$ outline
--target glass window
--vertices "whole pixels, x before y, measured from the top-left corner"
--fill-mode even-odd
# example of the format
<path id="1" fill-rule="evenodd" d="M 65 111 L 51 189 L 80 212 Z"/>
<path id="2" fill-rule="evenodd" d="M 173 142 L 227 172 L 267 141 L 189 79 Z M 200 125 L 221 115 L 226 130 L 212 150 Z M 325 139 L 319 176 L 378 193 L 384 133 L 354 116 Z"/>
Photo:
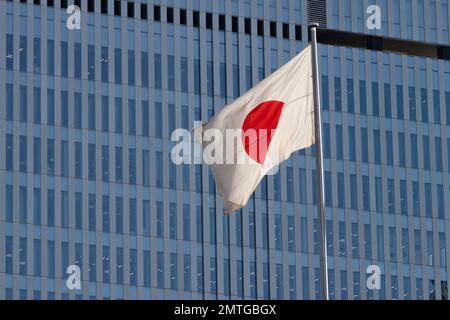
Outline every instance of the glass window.
<path id="1" fill-rule="evenodd" d="M 384 254 L 384 241 L 383 226 L 381 225 L 377 225 L 376 229 L 377 237 L 377 258 L 379 261 L 383 261 L 385 259 Z"/>
<path id="2" fill-rule="evenodd" d="M 82 67 L 82 63 L 81 44 L 79 43 L 75 43 L 74 46 L 74 66 L 73 64 L 74 70 L 74 78 L 79 79 L 81 79 Z"/>
<path id="3" fill-rule="evenodd" d="M 277 250 L 281 250 L 282 246 L 282 233 L 281 235 L 282 229 L 282 218 L 280 214 L 275 214 L 274 217 L 274 231 L 275 243 L 275 247 Z"/>
<path id="4" fill-rule="evenodd" d="M 170 271 L 170 289 L 175 290 L 179 289 L 178 288 L 177 279 L 178 281 L 177 274 L 177 254 L 175 253 L 170 253 L 170 267 L 169 265 Z M 213 292 L 212 289 L 211 292 Z"/>
<path id="5" fill-rule="evenodd" d="M 130 285 L 133 286 L 137 286 L 137 279 L 138 275 L 137 264 L 137 250 L 135 249 L 130 249 L 130 271 L 129 275 Z"/>
<path id="6" fill-rule="evenodd" d="M 109 196 L 105 195 L 103 196 L 102 197 L 102 231 L 105 232 L 110 232 L 110 215 Z M 130 214 L 131 216 L 131 211 Z"/>
<path id="7" fill-rule="evenodd" d="M 20 71 L 23 72 L 27 72 L 27 56 L 28 58 L 27 49 L 27 37 L 25 36 L 20 36 L 19 40 L 20 42 L 19 53 Z"/>
<path id="8" fill-rule="evenodd" d="M 149 85 L 149 72 L 148 74 L 149 67 L 148 56 L 148 52 L 141 52 L 141 81 L 142 87 L 148 87 Z"/>
<path id="9" fill-rule="evenodd" d="M 142 216 L 143 234 L 146 236 L 150 236 L 150 201 L 148 200 L 143 200 L 142 207 Z"/>
<path id="10" fill-rule="evenodd" d="M 109 180 L 109 146 L 105 145 L 102 145 L 102 181 L 108 182 Z"/>
<path id="11" fill-rule="evenodd" d="M 397 118 L 402 120 L 403 118 L 404 120 L 403 95 L 403 86 L 399 85 L 396 85 L 396 89 L 397 107 Z"/>
<path id="12" fill-rule="evenodd" d="M 27 172 L 27 137 L 25 136 L 20 136 L 19 139 L 19 168 L 20 172 Z"/>
<path id="13" fill-rule="evenodd" d="M 75 142 L 75 177 L 79 179 L 83 178 L 82 177 L 82 161 L 83 163 L 82 156 L 82 143 L 80 142 Z"/>
<path id="14" fill-rule="evenodd" d="M 366 211 L 370 211 L 370 183 L 369 178 L 368 176 L 364 176 L 362 177 L 363 183 L 363 209 Z"/>
<path id="15" fill-rule="evenodd" d="M 51 189 L 48 189 L 47 192 L 47 225 L 50 226 L 54 226 L 55 222 L 55 191 Z"/>
<path id="16" fill-rule="evenodd" d="M 89 281 L 91 282 L 95 282 L 96 280 L 96 245 L 91 245 L 90 243 L 89 248 Z"/>
<path id="17" fill-rule="evenodd" d="M 88 212 L 89 226 L 89 230 L 91 231 L 95 231 L 96 229 L 96 195 L 94 194 L 89 194 L 88 197 Z"/>
<path id="18" fill-rule="evenodd" d="M 21 186 L 19 189 L 19 211 L 20 223 L 26 224 L 27 222 L 27 212 L 28 208 L 27 203 L 27 187 Z"/>
<path id="19" fill-rule="evenodd" d="M 136 199 L 132 198 L 130 198 L 129 201 L 129 230 L 130 234 L 136 234 L 137 232 L 137 206 Z"/>
<path id="20" fill-rule="evenodd" d="M 5 95 L 6 103 L 6 120 L 8 120 L 12 121 L 14 117 L 14 102 L 13 85 L 7 83 L 6 86 L 6 97 Z"/>
<path id="21" fill-rule="evenodd" d="M 398 150 L 399 166 L 401 167 L 405 167 L 406 165 L 406 161 L 405 152 L 406 154 L 405 147 L 405 136 L 403 132 L 399 132 L 398 135 Z"/>
<path id="22" fill-rule="evenodd" d="M 158 251 L 157 254 L 157 288 L 162 289 L 164 288 L 164 253 Z"/>
<path id="23" fill-rule="evenodd" d="M 69 154 L 68 141 L 62 140 L 61 143 L 61 176 L 64 177 L 68 177 L 69 173 Z"/>
<path id="24" fill-rule="evenodd" d="M 401 214 L 403 215 L 407 215 L 408 213 L 408 208 L 407 189 L 407 181 L 405 180 L 400 180 L 400 198 Z"/>
<path id="25" fill-rule="evenodd" d="M 54 57 L 54 40 L 51 39 L 47 39 L 47 71 L 48 75 L 54 75 L 55 58 Z"/>
<path id="26" fill-rule="evenodd" d="M 360 80 L 359 83 L 359 88 L 360 102 L 359 107 L 360 105 L 360 113 L 364 115 L 367 113 L 367 109 L 366 92 L 366 81 Z"/>
<path id="27" fill-rule="evenodd" d="M 142 101 L 142 135 L 148 137 L 149 135 L 149 102 L 147 101 Z"/>
<path id="28" fill-rule="evenodd" d="M 20 121 L 23 122 L 27 122 L 28 118 L 27 112 L 28 114 L 27 97 L 27 87 L 21 85 L 20 88 Z"/>
<path id="29" fill-rule="evenodd" d="M 115 83 L 122 83 L 122 50 L 119 48 L 115 48 L 114 51 L 115 70 Z"/>
<path id="30" fill-rule="evenodd" d="M 6 212 L 5 213 L 5 219 L 7 222 L 11 222 L 13 221 L 14 203 L 13 190 L 13 186 L 11 185 L 6 185 L 5 196 L 6 207 L 5 208 Z"/>
<path id="31" fill-rule="evenodd" d="M 413 208 L 413 215 L 416 216 L 420 216 L 420 196 L 419 183 L 415 181 L 412 182 Z"/>
<path id="32" fill-rule="evenodd" d="M 61 53 L 61 66 L 60 64 L 61 72 L 61 76 L 67 78 L 68 76 L 68 45 L 67 41 L 61 41 L 60 45 Z"/>
<path id="33" fill-rule="evenodd" d="M 396 228 L 394 227 L 389 227 L 389 231 L 390 253 L 390 260 L 394 262 L 398 261 L 397 260 L 397 249 L 396 232 Z"/>
<path id="34" fill-rule="evenodd" d="M 47 276 L 50 278 L 55 278 L 55 242 L 52 240 L 47 240 Z"/>
<path id="35" fill-rule="evenodd" d="M 161 60 L 161 56 L 159 53 L 155 53 L 154 56 L 154 73 L 155 89 L 161 89 L 162 87 L 162 79 Z"/>
<path id="36" fill-rule="evenodd" d="M 96 178 L 96 145 L 94 144 L 89 143 L 88 146 L 88 179 L 91 180 L 95 180 Z"/>
<path id="37" fill-rule="evenodd" d="M 41 93 L 40 88 L 36 87 L 34 87 L 33 90 L 33 120 L 35 124 L 40 124 L 41 122 Z"/>
<path id="38" fill-rule="evenodd" d="M 14 43 L 13 38 L 14 38 L 12 34 L 6 34 L 6 69 L 9 70 L 13 70 L 14 60 Z"/>
<path id="39" fill-rule="evenodd" d="M 87 64 L 88 71 L 87 69 L 88 76 L 88 80 L 95 80 L 95 64 L 96 66 L 95 57 L 95 46 L 93 45 L 88 45 L 88 66 Z"/>
<path id="40" fill-rule="evenodd" d="M 102 45 L 101 50 L 101 81 L 104 82 L 108 82 L 109 75 L 108 68 L 108 47 L 103 47 Z"/>
<path id="41" fill-rule="evenodd" d="M 75 192 L 75 228 L 81 230 L 83 227 L 83 222 L 82 224 L 83 218 L 83 210 L 82 197 L 82 193 L 80 192 Z"/>
<path id="42" fill-rule="evenodd" d="M 188 204 L 184 204 L 183 207 L 183 240 L 188 241 L 190 240 L 190 208 Z"/>
<path id="43" fill-rule="evenodd" d="M 135 84 L 135 51 L 133 50 L 128 50 L 128 84 L 134 86 Z"/>
<path id="44" fill-rule="evenodd" d="M 68 228 L 69 222 L 69 205 L 68 192 L 66 191 L 61 191 L 61 227 L 66 228 Z"/>
<path id="45" fill-rule="evenodd" d="M 61 115 L 61 126 L 64 127 L 68 127 L 68 92 L 66 91 L 61 91 L 61 111 L 60 109 Z"/>
<path id="46" fill-rule="evenodd" d="M 53 126 L 55 123 L 55 105 L 54 90 L 52 89 L 47 89 L 47 124 L 51 126 Z"/>
<path id="47" fill-rule="evenodd" d="M 102 249 L 102 263 L 103 283 L 109 283 L 110 281 L 110 247 L 108 246 L 103 246 Z"/>
<path id="48" fill-rule="evenodd" d="M 115 176 L 116 182 L 122 182 L 123 178 L 123 174 L 122 157 L 122 147 L 116 147 L 115 150 L 115 161 L 116 165 L 115 172 Z"/>
<path id="49" fill-rule="evenodd" d="M 136 184 L 136 149 L 129 149 L 129 176 L 128 178 L 129 184 Z"/>
<path id="50" fill-rule="evenodd" d="M 157 201 L 156 206 L 156 229 L 157 237 L 159 238 L 163 238 L 164 231 L 164 227 L 163 208 L 163 203 L 159 201 Z"/>
<path id="51" fill-rule="evenodd" d="M 33 239 L 33 275 L 39 277 L 41 274 L 41 240 L 39 239 Z"/>
<path id="52" fill-rule="evenodd" d="M 149 151 L 147 150 L 142 150 L 142 182 L 143 186 L 148 187 L 149 187 L 150 183 L 150 160 Z"/>
<path id="53" fill-rule="evenodd" d="M 13 135 L 11 134 L 6 134 L 5 154 L 6 154 L 5 165 L 5 169 L 9 171 L 13 171 L 14 167 L 14 152 L 13 147 L 14 149 Z"/>
<path id="54" fill-rule="evenodd" d="M 402 259 L 403 263 L 408 264 L 409 264 L 409 247 L 408 230 L 407 228 L 403 228 L 401 229 L 402 243 Z"/>
<path id="55" fill-rule="evenodd" d="M 150 288 L 151 284 L 151 273 L 150 271 L 152 270 L 151 259 L 150 251 L 148 250 L 144 250 L 143 259 L 143 283 L 144 287 L 149 288 Z"/>
<path id="56" fill-rule="evenodd" d="M 356 175 L 352 174 L 350 176 L 350 195 L 351 205 L 351 209 L 356 210 L 358 209 L 358 203 L 357 198 L 358 192 L 357 179 Z"/>
<path id="57" fill-rule="evenodd" d="M 415 91 L 415 87 L 409 87 L 409 98 L 408 96 L 409 102 L 409 119 L 412 121 L 416 121 L 416 110 Z"/>
<path id="58" fill-rule="evenodd" d="M 123 198 L 121 197 L 116 197 L 116 207 L 115 205 L 116 211 L 116 233 L 120 233 L 119 234 L 123 233 Z"/>
<path id="59" fill-rule="evenodd" d="M 180 63 L 181 77 L 180 76 L 181 84 L 181 91 L 183 92 L 187 92 L 188 90 L 188 62 L 186 57 L 181 57 Z"/>
<path id="60" fill-rule="evenodd" d="M 369 162 L 368 143 L 368 135 L 367 128 L 361 128 L 361 161 L 364 162 L 368 163 Z"/>

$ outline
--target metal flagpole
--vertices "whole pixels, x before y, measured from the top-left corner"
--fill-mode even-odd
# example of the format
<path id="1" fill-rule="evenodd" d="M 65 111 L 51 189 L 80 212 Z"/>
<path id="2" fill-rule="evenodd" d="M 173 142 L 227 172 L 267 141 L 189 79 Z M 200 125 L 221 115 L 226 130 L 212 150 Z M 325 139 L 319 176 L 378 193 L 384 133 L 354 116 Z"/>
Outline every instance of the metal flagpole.
<path id="1" fill-rule="evenodd" d="M 323 300 L 329 300 L 328 279 L 327 252 L 326 229 L 325 206 L 324 178 L 323 161 L 322 131 L 321 122 L 321 110 L 320 87 L 320 82 L 318 64 L 318 54 L 317 31 L 318 24 L 316 23 L 311 25 L 312 55 L 313 79 L 314 101 L 315 127 L 316 166 L 317 180 L 317 194 L 318 218 L 320 242 L 320 256 L 321 282 L 321 296 Z"/>

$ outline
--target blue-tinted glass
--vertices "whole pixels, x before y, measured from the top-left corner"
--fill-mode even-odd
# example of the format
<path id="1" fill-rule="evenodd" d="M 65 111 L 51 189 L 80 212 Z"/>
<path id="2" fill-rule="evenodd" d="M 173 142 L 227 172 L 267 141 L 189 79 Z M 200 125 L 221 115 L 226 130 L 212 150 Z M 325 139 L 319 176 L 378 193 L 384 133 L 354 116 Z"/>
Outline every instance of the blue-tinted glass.
<path id="1" fill-rule="evenodd" d="M 47 89 L 47 124 L 53 126 L 55 123 L 55 105 L 54 90 L 52 89 Z"/>
<path id="2" fill-rule="evenodd" d="M 55 194 L 54 190 L 50 189 L 48 189 L 47 192 L 47 225 L 50 226 L 54 226 L 55 222 Z"/>
<path id="3" fill-rule="evenodd" d="M 399 132 L 398 135 L 398 150 L 399 166 L 401 167 L 405 167 L 406 165 L 406 157 L 405 152 L 406 154 L 405 145 L 405 136 L 403 132 Z"/>
<path id="4" fill-rule="evenodd" d="M 13 70 L 14 60 L 14 46 L 13 35 L 11 34 L 6 34 L 6 56 L 5 54 L 6 60 L 6 69 L 9 70 Z"/>
<path id="5" fill-rule="evenodd" d="M 392 116 L 391 97 L 391 93 L 390 86 L 389 84 L 385 84 L 384 87 L 384 95 L 385 113 L 385 117 L 387 118 L 391 118 Z"/>
<path id="6" fill-rule="evenodd" d="M 38 73 L 42 72 L 41 71 L 41 39 L 39 38 L 33 38 L 33 72 Z"/>
<path id="7" fill-rule="evenodd" d="M 89 194 L 88 199 L 88 210 L 89 226 L 89 230 L 91 231 L 95 231 L 97 223 L 96 218 L 96 207 L 97 207 L 96 203 L 95 194 Z"/>
<path id="8" fill-rule="evenodd" d="M 379 100 L 378 87 L 378 83 L 374 82 L 372 82 L 372 114 L 377 117 L 379 116 Z"/>
<path id="9" fill-rule="evenodd" d="M 104 82 L 108 82 L 109 74 L 108 65 L 109 61 L 108 54 L 108 47 L 101 47 L 101 81 Z"/>
<path id="10" fill-rule="evenodd" d="M 393 148 L 393 144 L 392 131 L 387 131 L 385 132 L 386 152 L 386 164 L 392 166 L 393 164 L 393 157 L 394 153 Z"/>
<path id="11" fill-rule="evenodd" d="M 102 96 L 101 99 L 101 103 L 102 127 L 102 131 L 104 132 L 108 132 L 109 130 L 109 108 L 108 97 L 106 96 Z"/>
<path id="12" fill-rule="evenodd" d="M 128 167 L 129 171 L 128 180 L 129 184 L 136 184 L 136 149 L 129 149 L 129 154 L 128 161 L 129 159 Z"/>
<path id="13" fill-rule="evenodd" d="M 23 122 L 27 122 L 28 118 L 28 111 L 27 92 L 27 87 L 21 85 L 20 88 L 20 121 Z"/>
<path id="14" fill-rule="evenodd" d="M 397 118 L 402 120 L 403 118 L 404 120 L 404 116 L 403 99 L 403 86 L 399 85 L 396 85 L 396 89 L 397 105 Z"/>
<path id="15" fill-rule="evenodd" d="M 410 139 L 411 157 L 411 167 L 414 168 L 418 168 L 418 154 L 417 135 L 415 134 L 410 134 Z"/>
<path id="16" fill-rule="evenodd" d="M 27 223 L 28 217 L 27 195 L 27 187 L 20 187 L 19 190 L 19 213 L 20 223 Z"/>
<path id="17" fill-rule="evenodd" d="M 130 198 L 129 201 L 129 230 L 130 234 L 136 234 L 137 230 L 137 204 L 136 199 L 132 198 Z"/>
<path id="18" fill-rule="evenodd" d="M 440 100 L 440 94 L 438 90 L 433 90 L 433 109 L 434 123 L 439 124 L 441 123 L 441 119 Z"/>
<path id="19" fill-rule="evenodd" d="M 110 211 L 109 196 L 105 195 L 103 196 L 102 197 L 102 231 L 105 232 L 110 232 Z"/>
<path id="20" fill-rule="evenodd" d="M 168 90 L 174 91 L 175 89 L 175 59 L 173 55 L 168 55 L 167 60 L 167 79 L 168 83 L 167 84 Z"/>
<path id="21" fill-rule="evenodd" d="M 200 94 L 200 60 L 196 59 L 194 59 L 194 93 L 196 94 Z"/>
<path id="22" fill-rule="evenodd" d="M 74 78 L 79 79 L 81 79 L 82 67 L 82 59 L 81 44 L 79 43 L 75 43 L 74 46 L 74 66 L 73 64 L 74 72 Z"/>
<path id="23" fill-rule="evenodd" d="M 122 111 L 122 99 L 120 98 L 115 98 L 115 133 L 122 133 L 123 114 Z"/>
<path id="24" fill-rule="evenodd" d="M 401 229 L 402 247 L 402 259 L 403 263 L 408 264 L 409 264 L 409 237 L 408 230 L 407 228 L 403 228 Z"/>
<path id="25" fill-rule="evenodd" d="M 390 256 L 390 260 L 395 262 L 396 260 L 397 262 L 397 249 L 396 232 L 396 228 L 394 227 L 389 227 L 389 240 Z"/>
<path id="26" fill-rule="evenodd" d="M 41 274 L 41 240 L 39 239 L 34 239 L 33 242 L 33 275 L 36 276 L 40 276 Z"/>
<path id="27" fill-rule="evenodd" d="M 34 188 L 33 191 L 33 223 L 36 225 L 40 225 L 41 223 L 41 189 L 39 188 Z"/>
<path id="28" fill-rule="evenodd" d="M 116 211 L 115 219 L 116 223 L 116 233 L 120 233 L 119 234 L 123 233 L 123 198 L 121 197 L 116 197 L 116 201 L 115 205 Z"/>
<path id="29" fill-rule="evenodd" d="M 114 51 L 115 70 L 115 83 L 122 83 L 122 50 L 119 48 L 115 48 Z"/>
<path id="30" fill-rule="evenodd" d="M 103 283 L 109 283 L 110 281 L 110 247 L 108 246 L 103 246 L 102 249 L 102 263 Z"/>
<path id="31" fill-rule="evenodd" d="M 157 252 L 157 266 L 156 264 L 157 270 L 157 288 L 162 289 L 164 288 L 164 253 L 162 252 Z"/>
<path id="32" fill-rule="evenodd" d="M 61 176 L 64 177 L 68 177 L 69 173 L 69 152 L 68 141 L 63 140 L 62 142 L 61 140 Z"/>
<path id="33" fill-rule="evenodd" d="M 381 147 L 380 134 L 380 130 L 375 129 L 373 132 L 374 153 L 374 159 L 376 164 L 381 164 Z"/>
<path id="34" fill-rule="evenodd" d="M 353 83 L 353 79 L 347 79 L 347 112 L 353 114 L 354 112 L 354 92 Z"/>
<path id="35" fill-rule="evenodd" d="M 135 84 L 135 51 L 133 50 L 128 50 L 128 84 L 134 86 Z"/>
<path id="36" fill-rule="evenodd" d="M 115 165 L 116 163 L 115 172 L 115 178 L 116 182 L 122 182 L 123 178 L 123 167 L 122 163 L 123 159 L 123 154 L 122 147 L 116 147 L 115 150 Z"/>
<path id="37" fill-rule="evenodd" d="M 163 157 L 162 152 L 156 152 L 156 187 L 157 187 L 161 188 L 163 183 Z"/>
<path id="38" fill-rule="evenodd" d="M 82 98 L 81 93 L 77 93 L 77 91 L 74 95 L 74 127 L 78 129 L 81 129 L 82 127 L 82 109 L 83 111 L 82 104 Z"/>
<path id="39" fill-rule="evenodd" d="M 342 98 L 341 93 L 342 95 L 341 84 L 341 80 L 339 77 L 335 77 L 334 79 L 334 83 L 335 89 L 334 87 L 335 95 L 335 110 L 339 112 L 342 110 Z"/>
<path id="40" fill-rule="evenodd" d="M 68 228 L 69 222 L 69 205 L 68 192 L 66 191 L 61 191 L 61 206 L 60 210 L 61 216 L 61 227 L 66 228 Z"/>
<path id="41" fill-rule="evenodd" d="M 149 136 L 150 129 L 149 126 L 149 102 L 147 101 L 142 101 L 142 115 L 141 113 L 142 119 L 141 117 L 142 123 L 142 135 L 145 136 Z"/>
<path id="42" fill-rule="evenodd" d="M 148 250 L 144 250 L 143 259 L 143 286 L 149 288 L 151 285 L 151 272 L 150 272 L 152 269 L 151 262 L 151 258 L 150 251 Z"/>
<path id="43" fill-rule="evenodd" d="M 436 170 L 438 171 L 442 171 L 443 170 L 442 159 L 442 148 L 441 137 L 435 137 L 435 154 L 434 152 Z"/>
<path id="44" fill-rule="evenodd" d="M 141 83 L 142 87 L 148 87 L 149 85 L 149 72 L 148 74 L 149 67 L 148 56 L 148 52 L 141 52 Z"/>
<path id="45" fill-rule="evenodd" d="M 91 144 L 88 144 L 88 179 L 91 180 L 95 180 L 96 178 L 96 146 L 97 145 L 89 143 Z"/>
<path id="46" fill-rule="evenodd" d="M 6 83 L 6 93 L 5 97 L 6 101 L 5 100 L 6 106 L 5 104 L 6 110 L 6 120 L 8 120 L 12 121 L 14 116 L 14 101 L 13 86 L 14 85 Z"/>
<path id="47" fill-rule="evenodd" d="M 95 64 L 96 66 L 95 57 L 95 46 L 93 45 L 88 45 L 88 54 L 87 52 L 88 57 L 87 72 L 88 76 L 88 80 L 95 80 Z"/>
<path id="48" fill-rule="evenodd" d="M 422 122 L 428 122 L 428 94 L 427 89 L 421 89 L 421 108 L 422 118 Z"/>
<path id="49" fill-rule="evenodd" d="M 155 53 L 154 56 L 154 81 L 155 89 L 161 89 L 162 87 L 162 72 L 161 67 L 162 69 L 161 62 L 161 56 L 159 53 Z"/>
<path id="50" fill-rule="evenodd" d="M 408 207 L 407 190 L 407 184 L 406 180 L 400 180 L 400 202 L 401 214 L 403 215 L 407 215 L 408 211 Z"/>
<path id="51" fill-rule="evenodd" d="M 61 70 L 61 76 L 63 77 L 67 77 L 68 75 L 68 45 L 67 41 L 61 41 L 60 45 L 61 53 L 61 62 L 60 66 Z"/>
<path id="52" fill-rule="evenodd" d="M 392 179 L 388 178 L 387 188 L 388 198 L 388 211 L 389 213 L 394 214 L 395 212 L 395 186 L 394 179 Z"/>
<path id="53" fill-rule="evenodd" d="M 14 221 L 13 220 L 14 204 L 13 190 L 13 186 L 11 185 L 6 185 L 5 192 L 5 221 L 10 222 Z"/>
<path id="54" fill-rule="evenodd" d="M 19 141 L 19 170 L 22 172 L 27 172 L 27 136 L 20 136 Z"/>
<path id="55" fill-rule="evenodd" d="M 366 211 L 370 211 L 370 186 L 369 177 L 367 176 L 363 176 L 362 183 L 363 181 L 363 209 Z"/>
<path id="56" fill-rule="evenodd" d="M 14 148 L 13 135 L 11 134 L 6 134 L 5 153 L 6 154 L 5 169 L 9 171 L 12 171 L 14 167 Z"/>
<path id="57" fill-rule="evenodd" d="M 61 126 L 64 127 L 68 127 L 68 119 L 69 115 L 68 108 L 68 92 L 66 91 L 61 91 L 61 112 L 60 110 L 61 118 Z"/>
<path id="58" fill-rule="evenodd" d="M 321 83 L 322 87 L 322 92 L 321 96 L 322 100 L 322 106 L 324 110 L 328 110 L 329 108 L 329 89 L 328 76 L 324 76 L 323 74 Z"/>
<path id="59" fill-rule="evenodd" d="M 117 284 L 123 284 L 124 280 L 124 259 L 123 248 L 117 247 L 116 250 L 116 266 L 117 264 L 116 273 L 116 280 Z M 150 269 L 145 269 L 148 270 Z M 148 273 L 150 272 L 145 272 Z"/>
<path id="60" fill-rule="evenodd" d="M 34 89 L 33 87 L 33 120 L 35 124 L 40 124 L 41 122 L 41 93 L 40 88 L 35 87 Z"/>
<path id="61" fill-rule="evenodd" d="M 155 103 L 155 119 L 154 117 L 155 123 L 155 137 L 161 139 L 162 137 L 162 104 L 160 103 Z"/>
<path id="62" fill-rule="evenodd" d="M 54 278 L 55 276 L 55 242 L 52 240 L 48 240 L 47 243 L 47 276 L 51 278 Z"/>
<path id="63" fill-rule="evenodd" d="M 367 109 L 366 90 L 366 82 L 362 80 L 360 80 L 359 83 L 360 105 L 359 103 L 360 109 L 360 113 L 365 115 L 367 113 Z"/>
<path id="64" fill-rule="evenodd" d="M 89 281 L 91 282 L 95 282 L 96 280 L 96 255 L 97 257 L 96 250 L 96 244 L 92 245 L 90 243 L 89 248 Z"/>
<path id="65" fill-rule="evenodd" d="M 383 261 L 384 259 L 384 241 L 383 226 L 381 225 L 377 225 L 376 231 L 377 237 L 377 258 L 379 261 Z"/>
<path id="66" fill-rule="evenodd" d="M 137 284 L 138 273 L 137 266 L 137 253 L 136 249 L 130 249 L 130 285 L 132 286 L 136 286 Z"/>
<path id="67" fill-rule="evenodd" d="M 27 49 L 27 37 L 25 36 L 20 36 L 19 42 L 20 41 L 19 53 L 20 71 L 25 72 L 27 71 L 27 56 L 28 58 Z"/>
<path id="68" fill-rule="evenodd" d="M 368 143 L 368 135 L 367 128 L 361 128 L 361 161 L 364 162 L 369 162 Z"/>
<path id="69" fill-rule="evenodd" d="M 102 181 L 108 182 L 109 180 L 109 146 L 102 145 Z"/>
<path id="70" fill-rule="evenodd" d="M 54 75 L 55 62 L 54 53 L 54 40 L 50 39 L 47 39 L 47 71 L 48 75 Z"/>
<path id="71" fill-rule="evenodd" d="M 156 204 L 156 230 L 157 236 L 158 238 L 162 238 L 164 233 L 164 227 L 163 208 L 163 203 L 158 201 Z"/>
<path id="72" fill-rule="evenodd" d="M 83 227 L 83 212 L 82 193 L 80 192 L 76 192 L 75 195 L 75 228 L 81 230 Z"/>
<path id="73" fill-rule="evenodd" d="M 425 135 L 423 137 L 423 149 L 422 147 L 423 153 L 423 161 L 424 169 L 429 170 L 430 168 L 430 154 L 429 137 Z"/>
<path id="74" fill-rule="evenodd" d="M 416 121 L 416 105 L 415 88 L 413 87 L 409 87 L 409 97 L 408 95 L 409 103 L 409 119 L 412 121 Z"/>

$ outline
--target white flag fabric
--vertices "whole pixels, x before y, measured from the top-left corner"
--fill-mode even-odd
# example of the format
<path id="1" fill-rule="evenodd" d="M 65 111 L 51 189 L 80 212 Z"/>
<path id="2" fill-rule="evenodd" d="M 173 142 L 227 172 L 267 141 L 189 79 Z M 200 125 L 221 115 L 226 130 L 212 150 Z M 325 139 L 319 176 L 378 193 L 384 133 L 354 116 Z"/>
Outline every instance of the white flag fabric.
<path id="1" fill-rule="evenodd" d="M 272 168 L 288 158 L 294 152 L 300 149 L 306 148 L 314 144 L 314 113 L 311 47 L 309 46 L 290 61 L 226 107 L 208 122 L 194 129 L 196 137 L 200 140 L 203 146 L 203 156 L 207 163 L 211 165 L 216 184 L 217 190 L 224 202 L 225 213 L 229 214 L 245 206 L 248 200 L 262 179 Z"/>

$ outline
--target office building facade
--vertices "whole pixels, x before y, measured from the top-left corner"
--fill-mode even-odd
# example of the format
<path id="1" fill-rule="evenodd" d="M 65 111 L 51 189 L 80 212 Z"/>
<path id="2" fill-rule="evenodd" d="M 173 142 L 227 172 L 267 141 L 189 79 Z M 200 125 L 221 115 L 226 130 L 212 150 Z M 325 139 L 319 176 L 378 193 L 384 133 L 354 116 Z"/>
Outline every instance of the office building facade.
<path id="1" fill-rule="evenodd" d="M 140 0 L 132 1 L 0 0 L 0 299 L 320 299 L 319 239 L 317 219 L 314 147 L 298 152 L 282 165 L 278 174 L 265 178 L 245 208 L 229 216 L 224 216 L 222 200 L 215 192 L 213 176 L 206 164 L 176 165 L 171 161 L 171 133 L 178 128 L 192 129 L 194 121 L 205 121 L 308 45 L 308 9 L 330 28 L 431 42 L 449 43 L 448 0 L 336 0 L 318 1 L 296 0 L 211 0 Z M 330 46 L 320 46 L 321 91 L 323 102 L 324 154 L 330 297 L 334 299 L 446 299 L 449 267 L 446 259 L 450 243 L 450 62 Z M 366 7 L 375 3 L 381 10 L 381 30 L 368 30 Z M 66 282 L 70 264 L 80 267 L 81 289 L 69 289 Z M 366 286 L 368 266 L 380 267 L 380 289 Z M 73 3 L 81 8 L 80 28 L 68 28 L 77 22 L 76 13 L 65 11 Z"/>

